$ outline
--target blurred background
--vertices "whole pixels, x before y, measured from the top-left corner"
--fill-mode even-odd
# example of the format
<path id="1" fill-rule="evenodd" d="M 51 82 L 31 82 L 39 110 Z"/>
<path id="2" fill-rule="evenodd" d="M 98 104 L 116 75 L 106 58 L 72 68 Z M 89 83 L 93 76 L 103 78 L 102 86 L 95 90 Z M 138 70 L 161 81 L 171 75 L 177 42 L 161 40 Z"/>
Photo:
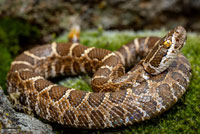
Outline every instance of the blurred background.
<path id="1" fill-rule="evenodd" d="M 169 29 L 173 28 L 178 25 L 184 26 L 187 30 L 192 31 L 200 31 L 200 0 L 108 0 L 110 1 L 102 0 L 36 0 L 0 0 L 0 20 L 6 17 L 18 19 L 31 25 L 32 26 L 36 26 L 36 29 L 39 29 L 40 37 L 40 41 L 45 42 L 51 41 L 53 37 L 61 34 L 64 30 L 68 30 L 73 23 L 77 23 L 81 24 L 81 29 L 95 29 L 100 26 L 107 30 L 111 30 L 115 29 L 120 30 L 130 30 L 157 29 L 164 28 Z"/>

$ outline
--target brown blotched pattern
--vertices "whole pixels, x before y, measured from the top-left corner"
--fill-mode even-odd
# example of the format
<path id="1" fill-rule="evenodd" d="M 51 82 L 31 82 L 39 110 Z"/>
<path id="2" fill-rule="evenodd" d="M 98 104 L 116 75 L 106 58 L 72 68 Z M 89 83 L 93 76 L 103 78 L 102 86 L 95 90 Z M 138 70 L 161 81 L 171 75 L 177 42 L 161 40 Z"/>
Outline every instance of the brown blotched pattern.
<path id="1" fill-rule="evenodd" d="M 69 96 L 68 99 L 71 105 L 71 106 L 76 107 L 79 105 L 84 98 L 86 94 L 86 92 L 83 92 L 78 90 L 76 91 L 71 91 Z"/>
<path id="2" fill-rule="evenodd" d="M 68 89 L 64 87 L 60 86 L 56 86 L 52 87 L 49 91 L 48 90 L 50 98 L 55 102 L 59 100 L 61 99 L 59 98 L 62 98 L 64 94 L 65 94 Z"/>
<path id="3" fill-rule="evenodd" d="M 95 129 L 113 127 L 131 124 L 151 118 L 163 112 L 174 104 L 183 94 L 188 86 L 191 73 L 190 65 L 186 58 L 183 55 L 179 54 L 177 58 L 166 71 L 158 75 L 151 75 L 147 73 L 141 65 L 137 66 L 125 75 L 124 76 L 125 70 L 123 66 L 130 67 L 139 59 L 143 58 L 159 39 L 156 37 L 149 37 L 145 38 L 136 39 L 119 49 L 115 54 L 107 50 L 96 48 L 89 48 L 79 44 L 63 43 L 40 46 L 25 52 L 17 57 L 12 63 L 10 71 L 7 78 L 8 82 L 8 91 L 10 95 L 17 93 L 21 95 L 19 98 L 21 102 L 31 108 L 40 116 L 45 119 L 59 123 L 66 126 L 80 128 Z M 91 93 L 84 91 L 71 89 L 57 85 L 45 79 L 46 78 L 62 75 L 74 75 L 85 74 L 87 73 L 91 74 L 95 73 L 92 79 L 92 85 L 100 89 L 102 93 Z M 158 65 L 162 56 L 157 55 L 159 60 L 150 60 Z M 149 67 L 150 72 L 155 71 L 155 70 Z M 147 61 L 153 58 L 152 57 L 148 57 Z"/>
<path id="4" fill-rule="evenodd" d="M 104 99 L 105 95 L 105 93 L 92 93 L 94 94 L 90 94 L 88 99 L 88 103 L 93 107 L 97 107 L 101 104 Z"/>

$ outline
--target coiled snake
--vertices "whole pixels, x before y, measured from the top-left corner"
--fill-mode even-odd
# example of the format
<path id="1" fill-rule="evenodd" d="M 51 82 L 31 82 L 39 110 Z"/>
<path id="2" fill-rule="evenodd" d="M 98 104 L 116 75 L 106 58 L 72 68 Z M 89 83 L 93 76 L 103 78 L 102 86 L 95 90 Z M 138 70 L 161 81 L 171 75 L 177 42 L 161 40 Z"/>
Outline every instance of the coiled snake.
<path id="1" fill-rule="evenodd" d="M 157 115 L 162 113 L 168 109 L 182 96 L 189 84 L 191 73 L 190 65 L 187 59 L 179 52 L 186 40 L 186 31 L 182 26 L 178 26 L 162 38 L 154 37 L 138 38 L 127 44 L 122 46 L 118 51 L 114 52 L 103 49 L 91 47 L 89 48 L 78 43 L 54 43 L 36 47 L 21 54 L 12 62 L 10 70 L 7 76 L 8 91 L 11 96 L 14 92 L 20 95 L 18 99 L 22 104 L 27 106 L 34 110 L 36 114 L 47 120 L 59 123 L 66 126 L 91 129 L 96 128 L 105 128 L 126 125 L 152 118 Z M 65 87 L 53 83 L 45 79 L 62 75 L 78 75 L 81 74 L 88 74 L 93 75 L 91 84 L 94 92 L 88 92 Z M 125 74 L 125 67 L 129 68 L 139 60 L 138 64 Z"/>

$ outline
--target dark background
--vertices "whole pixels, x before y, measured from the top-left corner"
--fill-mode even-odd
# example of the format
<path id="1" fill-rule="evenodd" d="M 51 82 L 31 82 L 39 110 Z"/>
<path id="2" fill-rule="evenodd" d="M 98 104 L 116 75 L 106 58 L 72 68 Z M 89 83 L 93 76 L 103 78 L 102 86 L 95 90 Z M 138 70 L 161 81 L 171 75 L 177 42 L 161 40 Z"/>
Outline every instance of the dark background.
<path id="1" fill-rule="evenodd" d="M 41 36 L 40 41 L 47 42 L 52 40 L 52 34 L 59 35 L 65 30 L 69 30 L 69 29 L 73 23 L 77 23 L 81 24 L 81 29 L 89 29 L 93 28 L 95 29 L 100 26 L 107 30 L 111 30 L 115 29 L 120 30 L 134 30 L 153 29 L 157 29 L 164 28 L 169 29 L 173 28 L 178 25 L 182 25 L 189 31 L 200 31 L 200 0 L 108 0 L 110 1 L 102 0 L 36 0 L 0 0 L 0 18 L 7 16 L 12 17 L 23 20 L 33 25 L 37 26 L 40 30 Z"/>

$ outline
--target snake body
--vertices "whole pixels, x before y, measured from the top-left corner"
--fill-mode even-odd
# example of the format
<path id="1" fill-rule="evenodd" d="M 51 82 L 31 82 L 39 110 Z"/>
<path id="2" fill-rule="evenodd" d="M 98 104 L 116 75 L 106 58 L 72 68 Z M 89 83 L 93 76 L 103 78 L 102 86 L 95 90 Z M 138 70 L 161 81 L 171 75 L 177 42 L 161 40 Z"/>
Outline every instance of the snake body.
<path id="1" fill-rule="evenodd" d="M 184 93 L 189 84 L 191 74 L 191 70 L 189 62 L 182 54 L 178 52 L 185 42 L 186 37 L 186 33 L 183 27 L 179 26 L 170 32 L 163 38 L 154 37 L 138 38 L 127 44 L 122 46 L 118 51 L 112 52 L 108 50 L 80 45 L 79 43 L 54 43 L 40 46 L 24 52 L 18 56 L 12 63 L 7 78 L 8 91 L 10 95 L 14 93 L 20 94 L 19 100 L 22 104 L 27 106 L 34 110 L 36 114 L 47 120 L 55 122 L 71 127 L 93 129 L 106 128 L 132 124 L 138 122 L 149 119 L 157 115 L 162 113 L 171 107 Z M 78 75 L 85 74 L 93 75 L 91 84 L 94 92 L 88 92 L 65 87 L 55 84 L 47 80 L 49 78 L 64 75 Z M 133 64 L 139 62 L 136 66 L 126 73 L 124 66 L 130 69 Z M 143 60 L 139 61 L 142 57 Z"/>

